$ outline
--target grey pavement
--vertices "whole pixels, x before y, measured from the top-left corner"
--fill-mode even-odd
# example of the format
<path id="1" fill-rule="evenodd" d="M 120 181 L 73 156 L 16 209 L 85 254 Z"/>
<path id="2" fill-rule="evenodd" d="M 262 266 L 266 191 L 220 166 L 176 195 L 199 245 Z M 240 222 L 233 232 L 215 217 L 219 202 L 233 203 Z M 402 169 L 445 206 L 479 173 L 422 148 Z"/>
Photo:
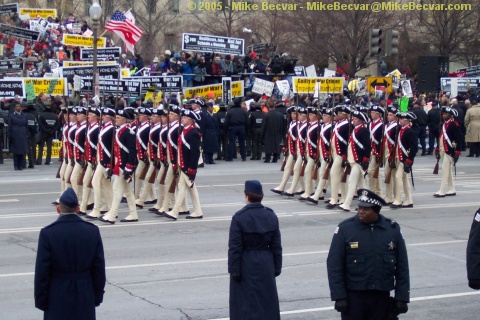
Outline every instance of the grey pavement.
<path id="1" fill-rule="evenodd" d="M 258 179 L 263 183 L 265 195 L 264 204 L 272 208 L 279 215 L 284 253 L 284 264 L 282 273 L 277 279 L 282 319 L 341 319 L 330 301 L 326 268 L 326 259 L 332 236 L 337 224 L 355 213 L 324 209 L 324 204 L 310 205 L 271 193 L 269 189 L 275 187 L 281 179 L 280 164 L 265 164 L 260 161 L 219 162 L 198 170 L 197 183 L 204 214 L 204 220 L 188 221 L 182 217 L 176 222 L 149 213 L 147 209 L 139 210 L 139 224 L 120 224 L 119 220 L 127 215 L 126 204 L 122 204 L 116 225 L 105 225 L 98 222 L 104 242 L 107 270 L 107 283 L 104 301 L 97 309 L 97 319 L 228 319 L 229 277 L 227 270 L 228 233 L 231 216 L 243 206 L 243 184 L 246 179 Z M 438 199 L 431 197 L 439 186 L 441 176 L 432 174 L 435 161 L 433 156 L 422 157 L 418 156 L 414 165 L 415 190 L 414 195 L 414 209 L 384 209 L 381 213 L 398 221 L 406 240 L 410 263 L 412 301 L 409 305 L 409 312 L 399 319 L 478 319 L 480 291 L 471 290 L 467 285 L 465 261 L 466 242 L 473 214 L 480 204 L 480 159 L 462 157 L 458 163 L 456 180 L 457 196 Z M 36 166 L 34 170 L 14 171 L 11 160 L 6 160 L 4 165 L 0 165 L 0 307 L 0 319 L 41 319 L 42 313 L 33 306 L 33 275 L 39 230 L 56 219 L 55 207 L 49 204 L 59 196 L 59 180 L 54 179 L 58 164 L 56 159 L 51 166 Z"/>

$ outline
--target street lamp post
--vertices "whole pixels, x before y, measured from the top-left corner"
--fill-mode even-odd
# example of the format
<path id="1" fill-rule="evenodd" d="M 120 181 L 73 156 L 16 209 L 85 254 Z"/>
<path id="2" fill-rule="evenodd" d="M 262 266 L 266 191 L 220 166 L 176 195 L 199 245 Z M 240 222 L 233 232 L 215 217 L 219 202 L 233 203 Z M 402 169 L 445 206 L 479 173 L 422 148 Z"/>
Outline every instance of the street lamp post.
<path id="1" fill-rule="evenodd" d="M 94 96 L 99 94 L 98 85 L 99 87 L 99 81 L 97 73 L 97 31 L 99 24 L 99 20 L 102 14 L 102 9 L 98 2 L 94 1 L 92 5 L 90 6 L 89 11 L 90 18 L 92 19 L 93 35 L 93 68 L 92 83 L 94 87 L 94 93 L 93 91 Z"/>

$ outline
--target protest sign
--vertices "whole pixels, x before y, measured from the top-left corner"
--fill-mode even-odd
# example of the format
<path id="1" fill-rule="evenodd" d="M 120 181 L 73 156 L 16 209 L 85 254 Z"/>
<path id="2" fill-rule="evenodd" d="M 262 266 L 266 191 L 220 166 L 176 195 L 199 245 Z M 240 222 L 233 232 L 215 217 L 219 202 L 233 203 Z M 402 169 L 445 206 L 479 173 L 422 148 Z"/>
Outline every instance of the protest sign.
<path id="1" fill-rule="evenodd" d="M 62 43 L 65 45 L 70 46 L 91 47 L 93 47 L 93 37 L 78 35 L 68 34 L 64 34 L 62 39 Z M 97 40 L 97 47 L 100 48 L 105 48 L 106 46 L 106 38 L 104 37 L 99 37 Z"/>
<path id="2" fill-rule="evenodd" d="M 252 92 L 268 96 L 271 96 L 274 88 L 274 83 L 269 81 L 257 78 L 256 78 L 253 85 L 252 90 Z"/>
<path id="3" fill-rule="evenodd" d="M 183 33 L 182 38 L 182 49 L 188 51 L 195 51 L 212 52 L 224 54 L 231 54 L 243 56 L 244 54 L 244 39 L 224 37 L 209 35 Z"/>
<path id="4" fill-rule="evenodd" d="M 301 77 L 292 77 L 293 89 L 293 93 L 313 93 L 315 89 L 315 83 L 320 81 L 319 93 L 343 93 L 343 83 L 344 79 L 340 77 L 334 77 L 330 78 L 320 77 L 311 78 Z"/>

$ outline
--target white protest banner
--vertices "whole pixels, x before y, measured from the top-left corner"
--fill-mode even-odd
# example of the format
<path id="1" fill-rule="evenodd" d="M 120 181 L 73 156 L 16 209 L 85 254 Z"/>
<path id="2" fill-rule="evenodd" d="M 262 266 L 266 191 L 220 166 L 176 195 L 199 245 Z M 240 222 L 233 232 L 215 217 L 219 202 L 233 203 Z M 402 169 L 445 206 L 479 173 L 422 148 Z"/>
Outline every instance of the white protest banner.
<path id="1" fill-rule="evenodd" d="M 327 68 L 325 68 L 324 71 L 324 77 L 334 77 L 336 76 L 336 72 L 334 70 L 330 70 Z"/>
<path id="2" fill-rule="evenodd" d="M 55 69 L 59 68 L 60 64 L 59 66 L 59 61 L 56 59 L 49 59 L 49 64 L 51 69 Z"/>
<path id="3" fill-rule="evenodd" d="M 366 81 L 364 80 L 360 81 L 358 81 L 356 85 L 357 90 L 358 90 L 357 94 L 358 96 L 362 96 L 366 94 Z"/>
<path id="4" fill-rule="evenodd" d="M 316 84 L 315 82 L 314 94 L 314 98 L 319 98 L 319 94 L 320 84 L 318 81 Z"/>
<path id="5" fill-rule="evenodd" d="M 288 82 L 288 80 L 277 80 L 276 83 L 278 89 L 282 95 L 283 96 L 288 97 L 290 94 L 290 86 Z"/>
<path id="6" fill-rule="evenodd" d="M 245 101 L 245 104 L 248 112 L 250 110 L 250 106 L 252 102 L 255 103 L 255 100 L 254 99 L 250 99 L 250 100 Z"/>
<path id="7" fill-rule="evenodd" d="M 25 49 L 24 46 L 18 43 L 15 43 L 14 48 L 14 56 L 18 57 L 21 53 L 23 53 Z"/>
<path id="8" fill-rule="evenodd" d="M 452 78 L 451 81 L 451 92 L 450 96 L 454 97 L 458 96 L 458 78 Z"/>
<path id="9" fill-rule="evenodd" d="M 410 80 L 402 80 L 401 83 L 402 91 L 402 95 L 405 97 L 413 97 L 413 93 L 411 87 Z"/>
<path id="10" fill-rule="evenodd" d="M 257 78 L 256 78 L 253 85 L 252 92 L 260 94 L 264 94 L 267 96 L 272 96 L 272 94 L 274 87 L 274 83 L 272 82 Z"/>
<path id="11" fill-rule="evenodd" d="M 81 85 L 81 77 L 77 75 L 74 75 L 74 91 L 80 91 Z"/>
<path id="12" fill-rule="evenodd" d="M 311 65 L 305 68 L 306 76 L 309 77 L 317 77 L 315 66 L 316 65 Z"/>

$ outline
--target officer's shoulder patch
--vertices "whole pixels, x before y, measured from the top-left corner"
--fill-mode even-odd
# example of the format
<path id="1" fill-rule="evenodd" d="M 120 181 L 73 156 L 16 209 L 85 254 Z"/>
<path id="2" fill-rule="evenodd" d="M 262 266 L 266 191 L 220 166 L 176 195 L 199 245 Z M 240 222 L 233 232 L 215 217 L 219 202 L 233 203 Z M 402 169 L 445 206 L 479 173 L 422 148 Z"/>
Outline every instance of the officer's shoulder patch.
<path id="1" fill-rule="evenodd" d="M 476 220 L 474 221 L 480 222 L 480 213 L 478 212 L 477 212 L 474 218 Z"/>
<path id="2" fill-rule="evenodd" d="M 337 226 L 334 232 L 334 234 L 338 234 L 339 228 L 339 226 Z"/>

